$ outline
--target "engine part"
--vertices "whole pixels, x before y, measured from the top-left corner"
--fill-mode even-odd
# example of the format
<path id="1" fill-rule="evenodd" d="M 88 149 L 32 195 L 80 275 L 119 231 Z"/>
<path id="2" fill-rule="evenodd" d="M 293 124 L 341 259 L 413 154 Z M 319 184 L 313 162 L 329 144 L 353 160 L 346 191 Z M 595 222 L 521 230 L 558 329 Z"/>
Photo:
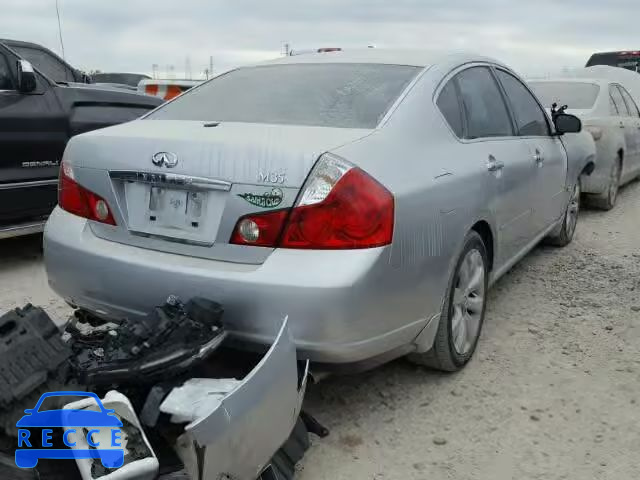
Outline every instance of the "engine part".
<path id="1" fill-rule="evenodd" d="M 73 362 L 74 372 L 81 383 L 94 386 L 119 385 L 149 385 L 169 377 L 174 377 L 186 371 L 206 358 L 217 349 L 226 337 L 221 321 L 223 310 L 219 303 L 196 297 L 185 304 L 172 295 L 163 306 L 155 308 L 153 312 L 142 321 L 132 322 L 125 321 L 108 330 L 95 317 L 85 314 L 76 317 L 67 329 L 74 354 Z"/>

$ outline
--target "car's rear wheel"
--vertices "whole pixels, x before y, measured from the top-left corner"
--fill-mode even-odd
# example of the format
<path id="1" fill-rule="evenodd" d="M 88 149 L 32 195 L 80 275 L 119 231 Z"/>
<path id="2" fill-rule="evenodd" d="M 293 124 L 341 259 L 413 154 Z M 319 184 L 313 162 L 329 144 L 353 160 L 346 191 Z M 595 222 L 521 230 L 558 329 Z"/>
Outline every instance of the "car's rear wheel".
<path id="1" fill-rule="evenodd" d="M 568 245 L 573 239 L 577 225 L 581 203 L 581 180 L 578 178 L 573 188 L 571 196 L 560 224 L 555 230 L 546 240 L 549 244 L 561 247 Z"/>
<path id="2" fill-rule="evenodd" d="M 609 183 L 606 190 L 602 194 L 596 195 L 591 195 L 587 197 L 589 205 L 606 211 L 612 210 L 615 206 L 619 190 L 619 186 L 621 174 L 621 169 L 622 159 L 618 155 L 612 166 L 609 176 Z"/>
<path id="3" fill-rule="evenodd" d="M 445 307 L 439 323 L 438 329 L 432 350 L 424 354 L 413 354 L 408 357 L 413 362 L 439 370 L 451 372 L 457 371 L 464 367 L 472 357 L 477 345 L 484 319 L 488 286 L 488 257 L 486 248 L 480 235 L 472 230 L 465 238 L 463 249 L 458 260 L 445 297 Z"/>

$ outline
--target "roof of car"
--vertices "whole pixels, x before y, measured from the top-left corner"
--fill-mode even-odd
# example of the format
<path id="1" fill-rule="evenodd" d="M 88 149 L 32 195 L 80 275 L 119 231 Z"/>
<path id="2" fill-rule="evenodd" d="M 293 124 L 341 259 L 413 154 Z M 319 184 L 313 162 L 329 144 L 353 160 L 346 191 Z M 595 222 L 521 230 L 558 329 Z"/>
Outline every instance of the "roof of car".
<path id="1" fill-rule="evenodd" d="M 550 83 L 589 83 L 601 85 L 605 84 L 616 83 L 616 82 L 609 79 L 602 78 L 574 77 L 567 77 L 557 76 L 559 77 L 537 78 L 528 78 L 527 81 L 531 83 L 539 83 L 543 82 Z"/>
<path id="2" fill-rule="evenodd" d="M 484 61 L 500 64 L 496 60 L 478 55 L 463 52 L 431 51 L 417 49 L 397 50 L 370 48 L 364 49 L 348 49 L 323 53 L 309 53 L 287 56 L 265 62 L 262 64 L 286 64 L 309 63 L 371 63 L 401 65 L 408 65 L 422 67 L 430 66 L 455 57 L 462 63 L 472 61 Z"/>
<path id="3" fill-rule="evenodd" d="M 10 47 L 14 46 L 23 47 L 38 48 L 42 48 L 42 46 L 41 45 L 30 42 L 8 39 L 0 39 L 0 43 L 6 44 Z"/>

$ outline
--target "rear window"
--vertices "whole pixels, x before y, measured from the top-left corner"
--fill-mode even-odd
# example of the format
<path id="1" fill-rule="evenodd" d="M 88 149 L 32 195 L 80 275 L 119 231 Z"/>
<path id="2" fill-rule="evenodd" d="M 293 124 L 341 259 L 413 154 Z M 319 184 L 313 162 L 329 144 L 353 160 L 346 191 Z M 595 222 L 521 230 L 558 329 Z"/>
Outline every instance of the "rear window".
<path id="1" fill-rule="evenodd" d="M 351 128 L 375 128 L 391 106 L 422 68 L 413 66 L 374 64 L 293 64 L 241 68 L 230 72 L 214 79 L 152 113 L 147 119 L 262 123 Z"/>
<path id="2" fill-rule="evenodd" d="M 550 108 L 553 103 L 560 105 L 568 105 L 569 109 L 593 109 L 600 90 L 600 86 L 596 84 L 584 82 L 529 82 L 530 87 L 538 97 L 545 108 Z"/>

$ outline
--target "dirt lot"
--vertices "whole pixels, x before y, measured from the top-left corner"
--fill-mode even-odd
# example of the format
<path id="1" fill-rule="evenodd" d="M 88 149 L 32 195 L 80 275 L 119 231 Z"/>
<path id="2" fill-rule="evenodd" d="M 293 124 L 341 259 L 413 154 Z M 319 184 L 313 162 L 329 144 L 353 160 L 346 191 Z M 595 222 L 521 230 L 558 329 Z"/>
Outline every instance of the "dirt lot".
<path id="1" fill-rule="evenodd" d="M 519 479 L 640 479 L 640 182 L 623 189 L 619 205 L 613 213 L 584 212 L 573 244 L 564 249 L 538 248 L 499 282 L 491 294 L 486 324 L 475 360 L 458 375 L 439 375 L 400 361 L 366 374 L 332 379 L 310 389 L 307 407 L 332 430 L 330 438 L 315 441 L 301 468 L 300 480 L 419 479 Z M 47 288 L 37 238 L 3 242 L 0 246 L 0 304 L 3 310 L 29 302 L 45 305 L 53 315 L 63 318 L 68 309 Z"/>

